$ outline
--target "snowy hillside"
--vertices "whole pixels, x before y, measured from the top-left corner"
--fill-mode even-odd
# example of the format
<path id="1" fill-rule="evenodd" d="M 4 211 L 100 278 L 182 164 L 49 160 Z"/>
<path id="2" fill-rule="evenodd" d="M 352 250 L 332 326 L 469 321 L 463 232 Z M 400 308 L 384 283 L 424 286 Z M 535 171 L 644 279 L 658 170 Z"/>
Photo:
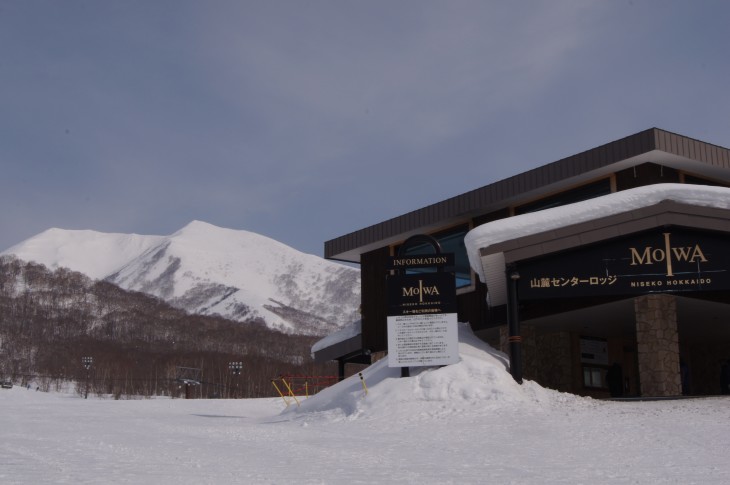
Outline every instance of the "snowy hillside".
<path id="1" fill-rule="evenodd" d="M 262 319 L 270 327 L 294 333 L 310 335 L 325 335 L 358 318 L 357 311 L 360 301 L 360 278 L 358 270 L 299 252 L 279 242 L 251 232 L 221 228 L 199 221 L 194 221 L 170 236 L 149 236 L 50 229 L 1 253 L 14 255 L 22 260 L 38 262 L 51 268 L 64 267 L 81 272 L 95 279 L 105 279 L 126 289 L 144 292 L 161 298 L 192 313 L 217 314 L 235 320 Z"/>

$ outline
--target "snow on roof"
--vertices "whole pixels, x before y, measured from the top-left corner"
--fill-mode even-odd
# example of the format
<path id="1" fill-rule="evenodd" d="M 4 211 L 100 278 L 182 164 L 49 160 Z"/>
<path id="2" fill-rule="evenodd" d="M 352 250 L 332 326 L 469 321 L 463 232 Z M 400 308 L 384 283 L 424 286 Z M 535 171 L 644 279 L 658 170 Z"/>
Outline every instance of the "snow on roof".
<path id="1" fill-rule="evenodd" d="M 667 200 L 698 206 L 730 209 L 730 188 L 684 184 L 657 184 L 627 190 L 567 205 L 498 220 L 476 227 L 466 235 L 465 242 L 471 267 L 489 287 L 489 280 L 495 278 L 496 273 L 504 281 L 504 253 L 496 253 L 488 257 L 488 264 L 483 264 L 480 254 L 480 250 L 502 242 L 630 211 L 654 205 Z M 490 288 L 490 296 L 491 304 L 495 305 L 503 303 L 506 297 L 503 290 L 494 296 L 494 288 Z"/>
<path id="2" fill-rule="evenodd" d="M 312 354 L 323 349 L 344 341 L 361 334 L 361 320 L 356 321 L 346 325 L 339 330 L 329 335 L 314 343 L 311 349 Z"/>

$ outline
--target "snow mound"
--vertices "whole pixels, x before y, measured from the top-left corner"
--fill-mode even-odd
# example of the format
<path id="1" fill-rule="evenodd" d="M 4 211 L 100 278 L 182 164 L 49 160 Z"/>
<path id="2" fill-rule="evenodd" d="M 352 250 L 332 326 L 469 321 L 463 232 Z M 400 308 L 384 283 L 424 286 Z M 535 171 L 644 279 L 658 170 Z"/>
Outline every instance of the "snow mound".
<path id="1" fill-rule="evenodd" d="M 301 416 L 323 415 L 330 419 L 336 418 L 355 419 L 361 417 L 379 417 L 399 415 L 409 421 L 418 416 L 444 417 L 472 409 L 485 410 L 510 407 L 516 404 L 539 407 L 569 402 L 576 403 L 588 403 L 590 399 L 546 389 L 531 381 L 525 381 L 522 386 L 516 383 L 509 372 L 509 362 L 507 356 L 476 337 L 468 324 L 459 323 L 459 342 L 460 362 L 444 367 L 411 368 L 411 378 L 400 378 L 400 368 L 389 368 L 387 356 L 361 372 L 305 400 L 298 406 L 292 406 L 283 411 L 282 415 Z"/>

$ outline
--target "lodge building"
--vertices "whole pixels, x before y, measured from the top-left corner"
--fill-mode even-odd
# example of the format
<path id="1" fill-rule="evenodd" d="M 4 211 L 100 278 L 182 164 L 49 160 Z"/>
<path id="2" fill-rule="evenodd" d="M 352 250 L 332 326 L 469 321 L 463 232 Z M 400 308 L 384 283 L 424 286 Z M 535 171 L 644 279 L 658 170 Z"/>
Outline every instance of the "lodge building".
<path id="1" fill-rule="evenodd" d="M 606 144 L 325 242 L 325 258 L 361 264 L 362 318 L 360 331 L 315 351 L 315 360 L 338 360 L 342 372 L 346 363 L 366 363 L 388 351 L 386 285 L 390 259 L 397 254 L 408 256 L 429 254 L 431 247 L 415 245 L 399 252 L 404 242 L 414 235 L 429 235 L 439 242 L 445 253 L 453 253 L 459 321 L 468 322 L 476 335 L 516 359 L 520 376 L 554 389 L 593 397 L 711 395 L 722 393 L 721 375 L 730 358 L 730 149 L 654 128 Z"/>

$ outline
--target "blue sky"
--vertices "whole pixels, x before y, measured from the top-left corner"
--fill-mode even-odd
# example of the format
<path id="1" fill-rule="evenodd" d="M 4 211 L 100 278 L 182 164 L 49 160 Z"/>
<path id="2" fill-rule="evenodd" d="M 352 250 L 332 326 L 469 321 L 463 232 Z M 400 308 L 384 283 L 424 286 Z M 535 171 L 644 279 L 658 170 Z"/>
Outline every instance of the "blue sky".
<path id="1" fill-rule="evenodd" d="M 654 126 L 730 148 L 730 59 L 730 2 L 657 0 L 493 1 L 185 1 L 0 0 L 0 251 L 51 227 L 159 235 L 170 234 L 195 219 L 225 227 L 258 232 L 308 253 L 322 255 L 324 241 Z"/>

